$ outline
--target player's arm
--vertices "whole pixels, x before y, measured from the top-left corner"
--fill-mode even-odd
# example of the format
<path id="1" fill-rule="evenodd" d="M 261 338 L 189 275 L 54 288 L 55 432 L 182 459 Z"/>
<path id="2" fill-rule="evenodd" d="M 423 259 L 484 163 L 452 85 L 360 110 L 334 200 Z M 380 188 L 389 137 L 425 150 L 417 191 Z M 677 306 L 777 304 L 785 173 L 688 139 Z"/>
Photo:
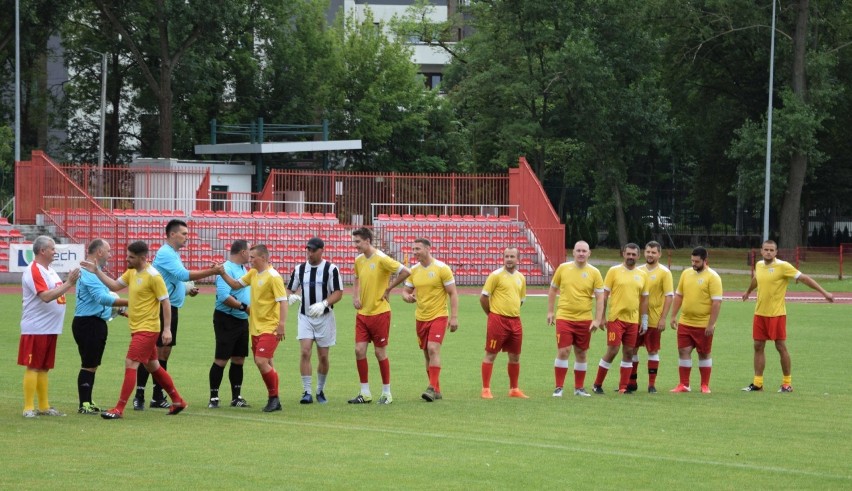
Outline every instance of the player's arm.
<path id="1" fill-rule="evenodd" d="M 649 295 L 646 293 L 640 296 L 640 332 L 644 334 L 648 328 L 648 321 L 649 299 Z"/>
<path id="2" fill-rule="evenodd" d="M 660 319 L 658 320 L 657 329 L 662 333 L 666 328 L 666 321 L 667 317 L 672 305 L 674 294 L 670 293 L 664 296 L 664 302 L 662 310 L 660 315 Z"/>
<path id="3" fill-rule="evenodd" d="M 415 289 L 413 284 L 409 281 L 405 281 L 403 288 L 402 298 L 405 302 L 410 303 L 416 303 L 416 298 L 414 294 Z"/>
<path id="4" fill-rule="evenodd" d="M 285 327 L 288 308 L 288 302 L 284 299 L 278 302 L 279 306 L 279 322 L 276 328 L 276 335 L 279 341 L 283 341 L 285 338 Z"/>
<path id="5" fill-rule="evenodd" d="M 224 269 L 221 273 L 218 273 L 220 278 L 233 290 L 239 290 L 248 285 L 230 276 Z"/>
<path id="6" fill-rule="evenodd" d="M 45 290 L 38 293 L 38 296 L 43 302 L 48 303 L 57 299 L 66 294 L 76 283 L 80 276 L 80 271 L 78 267 L 69 273 L 66 281 L 59 286 L 49 290 Z"/>
<path id="7" fill-rule="evenodd" d="M 710 317 L 709 320 L 708 325 L 705 330 L 705 336 L 712 336 L 715 330 L 716 324 L 717 319 L 721 309 L 722 300 L 712 300 Z"/>
<path id="8" fill-rule="evenodd" d="M 453 283 L 444 287 L 449 297 L 450 305 L 450 314 L 448 323 L 451 332 L 455 332 L 458 327 L 458 297 L 456 285 Z"/>
<path id="9" fill-rule="evenodd" d="M 605 301 L 605 291 L 601 290 L 595 290 L 594 294 L 595 296 L 595 316 L 590 326 L 590 331 L 593 331 L 597 329 L 604 329 Z"/>
<path id="10" fill-rule="evenodd" d="M 220 275 L 224 273 L 223 263 L 214 263 L 209 267 L 202 270 L 187 271 L 188 275 L 188 280 L 184 281 L 193 281 L 216 275 Z"/>
<path id="11" fill-rule="evenodd" d="M 801 274 L 797 280 L 798 281 L 803 283 L 812 289 L 821 293 L 828 302 L 833 303 L 834 299 L 833 294 L 827 291 L 820 285 L 814 280 L 806 274 Z"/>
<path id="12" fill-rule="evenodd" d="M 114 297 L 106 293 L 103 293 L 97 297 L 97 304 L 108 307 L 127 307 L 129 304 L 127 299 Z"/>
<path id="13" fill-rule="evenodd" d="M 357 310 L 362 309 L 362 304 L 360 298 L 360 283 L 359 278 L 355 275 L 353 283 L 353 307 Z"/>
<path id="14" fill-rule="evenodd" d="M 128 286 L 108 276 L 93 263 L 88 261 L 81 261 L 80 266 L 87 271 L 96 275 L 99 281 L 108 287 L 110 291 L 119 291 Z"/>
<path id="15" fill-rule="evenodd" d="M 757 288 L 757 281 L 756 276 L 752 276 L 751 281 L 749 286 L 742 296 L 742 300 L 745 301 L 749 298 L 750 293 L 756 288 Z"/>
<path id="16" fill-rule="evenodd" d="M 674 296 L 672 304 L 671 321 L 670 325 L 672 329 L 677 330 L 677 316 L 682 304 L 683 298 L 680 293 L 676 292 Z"/>
<path id="17" fill-rule="evenodd" d="M 486 314 L 490 314 L 490 298 L 487 294 L 483 293 L 480 297 L 480 304 L 482 309 Z"/>
<path id="18" fill-rule="evenodd" d="M 167 296 L 160 301 L 161 305 L 161 312 L 163 320 L 162 327 L 162 341 L 163 345 L 167 345 L 171 343 L 172 338 L 171 325 L 171 305 L 168 296 Z"/>
<path id="19" fill-rule="evenodd" d="M 552 284 L 551 285 L 548 291 L 548 300 L 547 321 L 548 325 L 555 325 L 555 320 L 554 310 L 555 308 L 556 298 L 558 291 Z"/>
<path id="20" fill-rule="evenodd" d="M 602 295 L 602 300 L 600 304 L 601 308 L 597 312 L 598 316 L 597 317 L 599 327 L 602 328 L 605 326 L 606 312 L 608 298 L 610 294 L 609 290 L 605 288 Z"/>
<path id="21" fill-rule="evenodd" d="M 330 294 L 326 300 L 327 301 L 329 306 L 333 305 L 339 302 L 343 297 L 343 290 L 336 290 Z"/>
<path id="22" fill-rule="evenodd" d="M 402 265 L 401 265 L 396 274 L 396 277 L 391 280 L 384 294 L 384 298 L 387 299 L 391 291 L 400 284 L 404 282 L 411 274 L 410 269 Z"/>

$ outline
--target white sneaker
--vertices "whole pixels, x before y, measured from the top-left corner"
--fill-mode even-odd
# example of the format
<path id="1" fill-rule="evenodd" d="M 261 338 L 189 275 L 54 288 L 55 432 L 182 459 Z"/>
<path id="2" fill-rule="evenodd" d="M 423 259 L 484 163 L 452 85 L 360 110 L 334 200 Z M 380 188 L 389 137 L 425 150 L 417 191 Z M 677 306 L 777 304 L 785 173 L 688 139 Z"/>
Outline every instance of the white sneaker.
<path id="1" fill-rule="evenodd" d="M 66 414 L 59 411 L 52 407 L 47 408 L 49 409 L 43 411 L 39 411 L 38 414 L 42 416 L 66 416 Z"/>
<path id="2" fill-rule="evenodd" d="M 561 387 L 556 387 L 552 395 L 554 397 L 562 397 L 563 393 L 563 388 Z"/>
<path id="3" fill-rule="evenodd" d="M 591 394 L 587 393 L 584 388 L 574 389 L 574 395 L 577 396 L 587 397 L 591 397 Z"/>
<path id="4" fill-rule="evenodd" d="M 23 414 L 22 414 L 24 418 L 36 418 L 40 415 L 39 414 L 36 410 L 28 410 L 23 412 Z"/>

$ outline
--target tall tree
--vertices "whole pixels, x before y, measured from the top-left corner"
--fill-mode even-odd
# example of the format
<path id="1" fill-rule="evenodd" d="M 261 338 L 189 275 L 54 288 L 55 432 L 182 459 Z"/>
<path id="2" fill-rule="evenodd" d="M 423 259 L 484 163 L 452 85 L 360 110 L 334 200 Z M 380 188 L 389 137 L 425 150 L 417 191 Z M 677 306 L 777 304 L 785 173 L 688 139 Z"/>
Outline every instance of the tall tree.
<path id="1" fill-rule="evenodd" d="M 186 54 L 201 42 L 214 43 L 218 41 L 222 20 L 241 14 L 242 3 L 217 0 L 210 2 L 186 2 L 175 0 L 149 0 L 137 2 L 108 2 L 104 0 L 93 0 L 102 14 L 119 34 L 131 57 L 142 74 L 147 85 L 139 88 L 153 96 L 157 104 L 157 129 L 160 157 L 171 157 L 173 153 L 173 106 L 174 102 L 173 79 Z"/>

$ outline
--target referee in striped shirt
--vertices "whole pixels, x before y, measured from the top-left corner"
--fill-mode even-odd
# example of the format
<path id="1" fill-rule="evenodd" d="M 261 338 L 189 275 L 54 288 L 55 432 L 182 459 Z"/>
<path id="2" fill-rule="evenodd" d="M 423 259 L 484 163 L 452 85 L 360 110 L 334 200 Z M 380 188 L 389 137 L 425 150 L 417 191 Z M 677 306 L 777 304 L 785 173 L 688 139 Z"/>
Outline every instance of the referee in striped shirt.
<path id="1" fill-rule="evenodd" d="M 322 239 L 313 236 L 306 244 L 307 261 L 296 266 L 290 277 L 287 287 L 288 298 L 290 304 L 301 301 L 298 318 L 298 339 L 301 347 L 300 370 L 304 391 L 300 403 L 309 404 L 313 402 L 312 389 L 312 370 L 311 361 L 312 345 L 316 341 L 318 358 L 316 401 L 322 404 L 327 402 L 323 391 L 329 368 L 328 356 L 330 347 L 336 344 L 336 323 L 332 306 L 341 300 L 343 295 L 341 275 L 337 266 L 323 259 L 324 243 Z M 297 294 L 301 290 L 301 297 Z"/>

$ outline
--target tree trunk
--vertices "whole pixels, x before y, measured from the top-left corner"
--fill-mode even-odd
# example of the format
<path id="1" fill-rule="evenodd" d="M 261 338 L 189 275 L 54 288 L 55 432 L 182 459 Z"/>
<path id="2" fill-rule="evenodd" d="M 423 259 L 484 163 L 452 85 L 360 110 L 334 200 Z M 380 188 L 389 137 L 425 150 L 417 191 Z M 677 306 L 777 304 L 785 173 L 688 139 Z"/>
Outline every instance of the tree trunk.
<path id="1" fill-rule="evenodd" d="M 616 220 L 617 232 L 620 246 L 622 247 L 628 243 L 628 235 L 626 227 L 626 222 L 624 214 L 622 199 L 620 194 L 620 190 L 617 184 L 613 183 L 612 188 L 615 209 L 614 211 Z"/>
<path id="2" fill-rule="evenodd" d="M 800 210 L 801 206 L 801 193 L 806 177 L 808 161 L 807 155 L 801 152 L 797 152 L 792 155 L 789 167 L 789 173 L 781 211 L 779 237 L 780 247 L 789 248 L 795 248 L 800 244 L 801 230 Z M 802 100 L 807 100 L 806 75 L 805 71 L 806 59 L 806 49 L 809 0 L 799 0 L 798 5 L 796 25 L 793 40 L 793 70 L 791 83 L 794 94 Z"/>
<path id="3" fill-rule="evenodd" d="M 159 126 L 158 130 L 160 145 L 160 158 L 171 158 L 172 154 L 172 143 L 173 139 L 172 122 L 172 102 L 173 96 L 171 86 L 171 71 L 170 67 L 162 66 L 160 74 L 159 120 Z"/>

